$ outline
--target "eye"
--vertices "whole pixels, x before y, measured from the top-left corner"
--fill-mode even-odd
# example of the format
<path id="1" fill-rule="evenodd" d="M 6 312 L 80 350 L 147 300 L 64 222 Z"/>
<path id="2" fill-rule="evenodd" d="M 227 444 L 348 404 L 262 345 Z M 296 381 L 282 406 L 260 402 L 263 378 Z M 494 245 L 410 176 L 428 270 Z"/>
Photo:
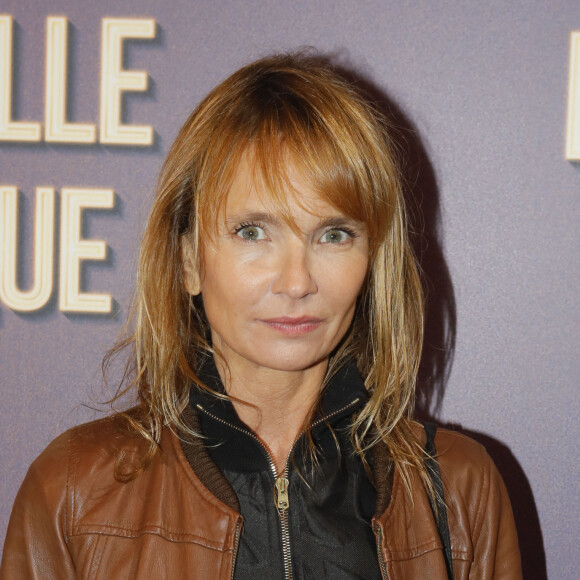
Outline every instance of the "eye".
<path id="1" fill-rule="evenodd" d="M 240 224 L 235 230 L 236 235 L 244 240 L 251 241 L 255 241 L 265 239 L 267 238 L 266 234 L 263 228 L 257 225 L 253 224 Z"/>
<path id="2" fill-rule="evenodd" d="M 357 235 L 352 231 L 345 228 L 333 228 L 324 233 L 320 240 L 321 243 L 334 244 L 338 244 L 345 243 Z"/>

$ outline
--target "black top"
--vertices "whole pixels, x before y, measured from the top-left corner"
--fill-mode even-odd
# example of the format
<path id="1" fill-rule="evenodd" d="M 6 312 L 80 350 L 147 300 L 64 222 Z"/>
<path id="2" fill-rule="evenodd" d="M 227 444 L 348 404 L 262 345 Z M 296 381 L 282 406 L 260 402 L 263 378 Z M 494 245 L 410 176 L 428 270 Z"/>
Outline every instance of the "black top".
<path id="1" fill-rule="evenodd" d="M 353 452 L 349 431 L 353 414 L 365 404 L 367 395 L 363 382 L 355 366 L 351 364 L 340 369 L 326 387 L 311 428 L 318 460 L 314 465 L 306 448 L 306 438 L 303 434 L 295 444 L 289 457 L 285 475 L 288 480 L 288 509 L 278 509 L 275 491 L 275 469 L 266 449 L 256 436 L 239 418 L 231 402 L 217 398 L 197 388 L 191 388 L 190 403 L 197 413 L 208 452 L 232 486 L 238 497 L 244 522 L 235 568 L 236 580 L 285 578 L 283 538 L 288 537 L 291 557 L 292 577 L 296 579 L 329 578 L 340 580 L 357 578 L 372 579 L 381 577 L 376 550 L 376 541 L 371 528 L 371 519 L 375 512 L 376 494 L 364 471 L 360 457 Z M 223 394 L 224 389 L 212 359 L 204 365 L 199 377 L 211 388 Z"/>

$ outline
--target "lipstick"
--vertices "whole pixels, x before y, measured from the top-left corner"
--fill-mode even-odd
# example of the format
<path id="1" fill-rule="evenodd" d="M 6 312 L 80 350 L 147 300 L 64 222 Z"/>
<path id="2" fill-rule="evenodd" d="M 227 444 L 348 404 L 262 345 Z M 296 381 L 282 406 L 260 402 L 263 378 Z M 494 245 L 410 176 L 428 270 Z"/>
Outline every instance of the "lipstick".
<path id="1" fill-rule="evenodd" d="M 282 317 L 278 317 L 260 320 L 271 328 L 287 336 L 300 336 L 311 332 L 318 328 L 322 324 L 322 320 L 318 318 L 309 316 L 293 317 L 284 316 Z"/>

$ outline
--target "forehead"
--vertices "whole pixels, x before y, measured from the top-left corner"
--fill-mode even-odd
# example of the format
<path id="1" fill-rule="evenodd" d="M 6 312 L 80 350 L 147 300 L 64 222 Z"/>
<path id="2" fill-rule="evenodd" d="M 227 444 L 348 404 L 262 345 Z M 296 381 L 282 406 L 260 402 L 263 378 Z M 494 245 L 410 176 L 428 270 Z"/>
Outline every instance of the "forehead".
<path id="1" fill-rule="evenodd" d="M 333 206 L 321 195 L 314 190 L 305 177 L 290 160 L 280 175 L 275 175 L 276 179 L 268 179 L 260 170 L 250 155 L 244 154 L 235 168 L 222 210 L 226 221 L 250 214 L 264 213 L 273 216 L 294 226 L 297 218 L 309 216 L 326 218 L 343 215 L 341 211 Z"/>

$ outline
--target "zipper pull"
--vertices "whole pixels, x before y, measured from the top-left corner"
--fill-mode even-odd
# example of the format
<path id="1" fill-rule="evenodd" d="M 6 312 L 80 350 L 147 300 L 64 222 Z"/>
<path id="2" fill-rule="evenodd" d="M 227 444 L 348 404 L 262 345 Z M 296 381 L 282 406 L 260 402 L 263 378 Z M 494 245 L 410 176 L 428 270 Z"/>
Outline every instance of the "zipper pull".
<path id="1" fill-rule="evenodd" d="M 286 477 L 280 477 L 276 479 L 275 486 L 276 493 L 275 494 L 275 499 L 277 508 L 283 510 L 287 510 L 289 507 L 289 497 L 288 493 L 289 481 Z"/>

